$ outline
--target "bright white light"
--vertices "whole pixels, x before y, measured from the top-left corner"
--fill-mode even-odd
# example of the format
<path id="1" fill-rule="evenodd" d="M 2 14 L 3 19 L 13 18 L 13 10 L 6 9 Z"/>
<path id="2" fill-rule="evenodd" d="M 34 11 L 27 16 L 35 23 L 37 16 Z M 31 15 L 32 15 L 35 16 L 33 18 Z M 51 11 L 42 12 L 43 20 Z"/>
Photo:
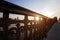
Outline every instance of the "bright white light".
<path id="1" fill-rule="evenodd" d="M 47 10 L 45 10 L 41 13 L 44 15 L 50 17 L 55 13 L 53 12 L 51 12 Z"/>
<path id="2" fill-rule="evenodd" d="M 28 20 L 34 20 L 34 17 L 32 16 L 28 16 Z"/>
<path id="3" fill-rule="evenodd" d="M 35 17 L 36 20 L 39 21 L 39 17 Z"/>
<path id="4" fill-rule="evenodd" d="M 40 18 L 40 20 L 43 20 L 43 18 Z"/>
<path id="5" fill-rule="evenodd" d="M 52 14 L 48 11 L 44 11 L 43 14 L 44 15 L 50 17 L 51 15 Z"/>
<path id="6" fill-rule="evenodd" d="M 0 13 L 0 18 L 2 18 L 3 17 L 3 13 L 1 11 Z"/>
<path id="7" fill-rule="evenodd" d="M 24 20 L 25 16 L 23 15 L 13 14 L 9 14 L 9 18 L 10 18 L 14 19 L 18 17 L 19 20 Z"/>

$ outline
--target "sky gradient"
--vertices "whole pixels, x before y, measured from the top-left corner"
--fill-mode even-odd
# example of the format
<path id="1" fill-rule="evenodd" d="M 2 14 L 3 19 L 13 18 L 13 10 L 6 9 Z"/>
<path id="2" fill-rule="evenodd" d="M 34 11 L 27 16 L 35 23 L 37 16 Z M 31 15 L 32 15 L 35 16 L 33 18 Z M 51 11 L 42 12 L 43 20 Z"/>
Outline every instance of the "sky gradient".
<path id="1" fill-rule="evenodd" d="M 52 18 L 53 17 L 55 16 L 60 17 L 60 0 L 5 0 L 15 4 L 26 8 L 36 12 L 44 15 Z"/>

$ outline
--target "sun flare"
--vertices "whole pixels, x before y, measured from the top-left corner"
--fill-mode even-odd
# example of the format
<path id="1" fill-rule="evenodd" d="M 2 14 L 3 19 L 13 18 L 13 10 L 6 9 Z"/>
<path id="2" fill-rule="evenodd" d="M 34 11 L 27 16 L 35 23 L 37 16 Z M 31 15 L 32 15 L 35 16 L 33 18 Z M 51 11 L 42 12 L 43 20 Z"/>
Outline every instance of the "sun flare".
<path id="1" fill-rule="evenodd" d="M 46 16 L 50 17 L 55 13 L 53 12 L 47 11 L 43 11 L 42 14 Z"/>
<path id="2" fill-rule="evenodd" d="M 39 17 L 35 17 L 36 21 L 39 21 Z"/>

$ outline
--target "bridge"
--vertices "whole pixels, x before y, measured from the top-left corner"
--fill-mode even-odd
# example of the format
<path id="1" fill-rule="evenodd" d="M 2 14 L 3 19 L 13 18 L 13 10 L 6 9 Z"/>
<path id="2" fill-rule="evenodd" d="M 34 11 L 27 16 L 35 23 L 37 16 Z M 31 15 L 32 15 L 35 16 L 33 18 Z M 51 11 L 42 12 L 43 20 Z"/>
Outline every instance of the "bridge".
<path id="1" fill-rule="evenodd" d="M 47 34 L 48 32 L 51 28 L 53 24 L 55 23 L 56 20 L 56 18 L 53 19 L 46 16 L 45 16 L 25 8 L 6 1 L 0 1 L 0 11 L 3 14 L 3 17 L 2 18 L 0 18 L 0 27 L 2 27 L 3 30 L 3 40 L 7 39 L 6 40 L 9 40 L 8 36 L 11 34 L 12 31 L 12 34 L 14 34 L 14 36 L 15 38 L 13 40 L 43 40 L 44 37 L 47 37 Z M 19 17 L 16 18 L 14 19 L 10 18 L 10 13 L 12 15 L 13 14 L 13 17 L 14 15 L 20 15 L 20 18 L 22 14 L 24 16 L 24 19 L 22 20 L 19 19 Z M 9 29 L 10 26 L 11 24 L 15 24 L 16 27 L 15 28 L 13 27 Z M 38 17 L 39 18 L 39 20 L 36 20 L 36 17 Z M 21 35 L 21 33 L 23 34 L 23 39 Z M 33 20 L 32 19 L 29 19 L 29 17 L 34 19 Z M 15 30 L 15 33 L 14 33 L 14 30 Z M 23 23 L 21 24 L 21 23 Z M 21 26 L 22 25 L 22 26 Z M 13 37 L 13 36 L 12 37 Z"/>

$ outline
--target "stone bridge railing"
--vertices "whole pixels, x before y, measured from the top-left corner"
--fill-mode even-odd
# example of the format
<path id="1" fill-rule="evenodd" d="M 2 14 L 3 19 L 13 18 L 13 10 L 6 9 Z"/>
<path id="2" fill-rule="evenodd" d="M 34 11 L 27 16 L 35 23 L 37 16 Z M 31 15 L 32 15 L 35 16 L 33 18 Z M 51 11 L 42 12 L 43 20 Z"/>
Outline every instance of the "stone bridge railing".
<path id="1" fill-rule="evenodd" d="M 3 16 L 2 18 L 0 18 L 0 27 L 1 27 L 1 29 L 3 29 L 1 33 L 2 33 L 3 36 L 2 39 L 4 39 L 5 40 L 6 39 L 6 40 L 43 40 L 44 37 L 47 37 L 47 34 L 48 32 L 51 28 L 55 21 L 55 19 L 52 19 L 40 14 L 37 13 L 10 3 L 5 1 L 0 1 L 0 12 L 2 12 Z M 11 17 L 9 14 L 16 14 L 17 15 L 18 14 L 18 15 L 24 15 L 24 19 L 22 20 L 19 19 L 19 16 L 16 19 L 11 19 L 14 18 L 15 16 L 13 15 L 13 17 L 12 18 L 10 18 Z M 33 16 L 33 20 L 29 20 L 29 17 L 28 16 Z M 11 27 L 12 24 L 14 24 L 15 27 Z M 38 18 L 35 17 L 38 16 Z M 21 16 L 20 17 L 21 18 Z M 37 20 L 37 19 L 39 19 Z M 9 17 L 10 16 L 10 17 Z M 31 17 L 32 18 L 32 17 Z M 1 34 L 0 34 L 1 35 Z"/>

